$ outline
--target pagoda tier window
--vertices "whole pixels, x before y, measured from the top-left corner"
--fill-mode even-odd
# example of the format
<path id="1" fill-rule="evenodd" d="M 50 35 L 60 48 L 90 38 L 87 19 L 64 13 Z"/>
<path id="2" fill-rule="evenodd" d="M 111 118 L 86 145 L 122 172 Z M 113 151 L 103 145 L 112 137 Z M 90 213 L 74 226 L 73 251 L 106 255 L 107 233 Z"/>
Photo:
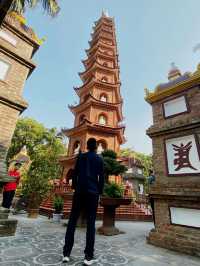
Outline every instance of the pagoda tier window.
<path id="1" fill-rule="evenodd" d="M 108 78 L 105 76 L 104 75 L 101 79 L 102 82 L 108 82 Z"/>
<path id="2" fill-rule="evenodd" d="M 73 146 L 73 154 L 78 154 L 80 151 L 81 145 L 80 141 L 76 141 Z"/>
<path id="3" fill-rule="evenodd" d="M 79 118 L 79 124 L 80 124 L 86 119 L 86 115 L 82 114 Z"/>
<path id="4" fill-rule="evenodd" d="M 105 102 L 109 101 L 108 100 L 108 98 L 106 94 L 104 93 L 103 92 L 100 96 L 100 101 Z"/>
<path id="5" fill-rule="evenodd" d="M 104 140 L 100 140 L 98 141 L 97 142 L 97 153 L 100 154 L 107 149 L 107 142 Z"/>
<path id="6" fill-rule="evenodd" d="M 107 118 L 104 114 L 100 114 L 98 118 L 98 123 L 102 125 L 106 125 L 107 123 Z"/>
<path id="7" fill-rule="evenodd" d="M 0 80 L 5 80 L 8 73 L 9 69 L 11 65 L 3 60 L 0 59 Z"/>
<path id="8" fill-rule="evenodd" d="M 106 67 L 108 67 L 108 63 L 107 62 L 103 62 L 103 64 L 102 65 Z"/>

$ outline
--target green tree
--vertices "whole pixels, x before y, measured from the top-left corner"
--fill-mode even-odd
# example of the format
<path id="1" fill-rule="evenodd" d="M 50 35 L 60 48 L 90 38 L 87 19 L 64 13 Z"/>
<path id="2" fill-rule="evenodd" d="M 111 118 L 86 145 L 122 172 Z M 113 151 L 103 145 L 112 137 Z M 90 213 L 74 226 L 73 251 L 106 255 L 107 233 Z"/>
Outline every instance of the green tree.
<path id="1" fill-rule="evenodd" d="M 55 128 L 49 129 L 45 128 L 42 124 L 33 119 L 29 118 L 22 118 L 18 120 L 11 144 L 8 154 L 7 160 L 9 161 L 15 155 L 19 152 L 25 144 L 29 155 L 32 162 L 28 171 L 24 173 L 22 187 L 22 194 L 29 198 L 31 203 L 35 206 L 41 203 L 42 198 L 46 196 L 50 188 L 50 180 L 52 179 L 59 178 L 61 173 L 61 167 L 58 161 L 59 155 L 65 153 L 65 148 L 61 140 L 57 135 L 57 132 Z"/>
<path id="2" fill-rule="evenodd" d="M 104 162 L 104 167 L 106 183 L 108 183 L 109 174 L 110 175 L 118 175 L 123 173 L 128 169 L 118 161 L 117 160 L 117 155 L 114 151 L 110 150 L 105 150 L 102 154 L 102 155 Z"/>
<path id="3" fill-rule="evenodd" d="M 46 173 L 48 173 L 49 177 L 53 179 L 59 177 L 59 175 L 61 168 L 58 162 L 58 155 L 65 153 L 65 148 L 63 144 L 61 139 L 57 136 L 57 132 L 55 128 L 50 129 L 46 129 L 42 124 L 33 119 L 29 118 L 22 118 L 18 120 L 14 134 L 12 140 L 11 145 L 8 151 L 7 162 L 15 156 L 21 150 L 23 146 L 26 146 L 29 155 L 32 162 L 31 169 L 35 168 Z"/>

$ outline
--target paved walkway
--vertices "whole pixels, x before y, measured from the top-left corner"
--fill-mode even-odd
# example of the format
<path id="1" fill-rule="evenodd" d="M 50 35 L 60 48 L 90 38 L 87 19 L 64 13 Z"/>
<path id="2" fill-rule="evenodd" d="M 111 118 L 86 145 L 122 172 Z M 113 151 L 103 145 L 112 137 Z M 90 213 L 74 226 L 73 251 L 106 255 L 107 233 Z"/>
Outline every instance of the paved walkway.
<path id="1" fill-rule="evenodd" d="M 127 233 L 112 237 L 106 237 L 97 235 L 96 240 L 96 256 L 100 259 L 96 266 L 116 266 L 120 265 L 139 266 L 200 266 L 200 259 L 159 248 L 146 244 L 145 237 L 152 227 L 151 223 L 118 222 L 117 224 L 120 229 Z M 0 266 L 36 266 L 47 265 L 51 266 L 58 265 L 65 265 L 61 263 L 62 257 L 62 249 L 65 230 L 65 226 L 55 224 L 43 217 L 36 220 L 28 219 L 22 216 L 16 216 L 19 220 L 18 230 L 15 237 L 1 238 L 0 241 Z M 84 229 L 78 229 L 75 238 L 75 245 L 72 253 L 71 262 L 67 264 L 78 266 L 83 265 L 83 258 L 84 240 L 85 234 Z M 100 225 L 98 221 L 97 226 Z"/>

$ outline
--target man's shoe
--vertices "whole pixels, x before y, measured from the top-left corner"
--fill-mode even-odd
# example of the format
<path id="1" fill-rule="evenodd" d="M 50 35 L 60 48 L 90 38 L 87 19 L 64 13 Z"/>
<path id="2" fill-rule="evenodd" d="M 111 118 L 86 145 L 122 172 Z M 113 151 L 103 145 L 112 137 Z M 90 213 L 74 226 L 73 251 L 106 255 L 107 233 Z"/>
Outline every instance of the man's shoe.
<path id="1" fill-rule="evenodd" d="M 70 260 L 70 258 L 68 256 L 64 256 L 62 262 L 65 263 L 69 262 Z"/>
<path id="2" fill-rule="evenodd" d="M 98 262 L 98 259 L 94 258 L 95 257 L 90 257 L 86 256 L 84 260 L 84 264 L 87 265 L 91 265 Z"/>

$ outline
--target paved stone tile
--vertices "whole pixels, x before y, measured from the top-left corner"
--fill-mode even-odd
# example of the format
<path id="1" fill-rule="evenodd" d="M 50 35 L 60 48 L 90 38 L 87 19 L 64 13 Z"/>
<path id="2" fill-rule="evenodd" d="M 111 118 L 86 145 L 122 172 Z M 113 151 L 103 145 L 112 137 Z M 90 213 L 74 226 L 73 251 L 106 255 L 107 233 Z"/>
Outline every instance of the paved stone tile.
<path id="1" fill-rule="evenodd" d="M 127 233 L 116 236 L 110 237 L 101 236 L 97 235 L 95 248 L 96 250 L 96 257 L 100 260 L 95 266 L 121 266 L 125 265 L 132 266 L 200 266 L 200 258 L 193 257 L 163 249 L 146 244 L 146 236 L 152 227 L 151 223 L 118 222 L 117 225 L 121 230 Z M 17 216 L 19 223 L 16 236 L 3 238 L 0 239 L 0 266 L 40 266 L 44 265 L 53 266 L 64 266 L 61 261 L 62 259 L 62 249 L 64 241 L 64 237 L 66 228 L 61 224 L 55 224 L 46 218 L 41 216 L 37 220 L 29 219 L 24 216 Z M 71 261 L 66 265 L 75 266 L 83 266 L 83 253 L 85 242 L 85 229 L 77 229 L 74 248 L 72 252 Z M 97 227 L 101 224 L 99 221 Z"/>

